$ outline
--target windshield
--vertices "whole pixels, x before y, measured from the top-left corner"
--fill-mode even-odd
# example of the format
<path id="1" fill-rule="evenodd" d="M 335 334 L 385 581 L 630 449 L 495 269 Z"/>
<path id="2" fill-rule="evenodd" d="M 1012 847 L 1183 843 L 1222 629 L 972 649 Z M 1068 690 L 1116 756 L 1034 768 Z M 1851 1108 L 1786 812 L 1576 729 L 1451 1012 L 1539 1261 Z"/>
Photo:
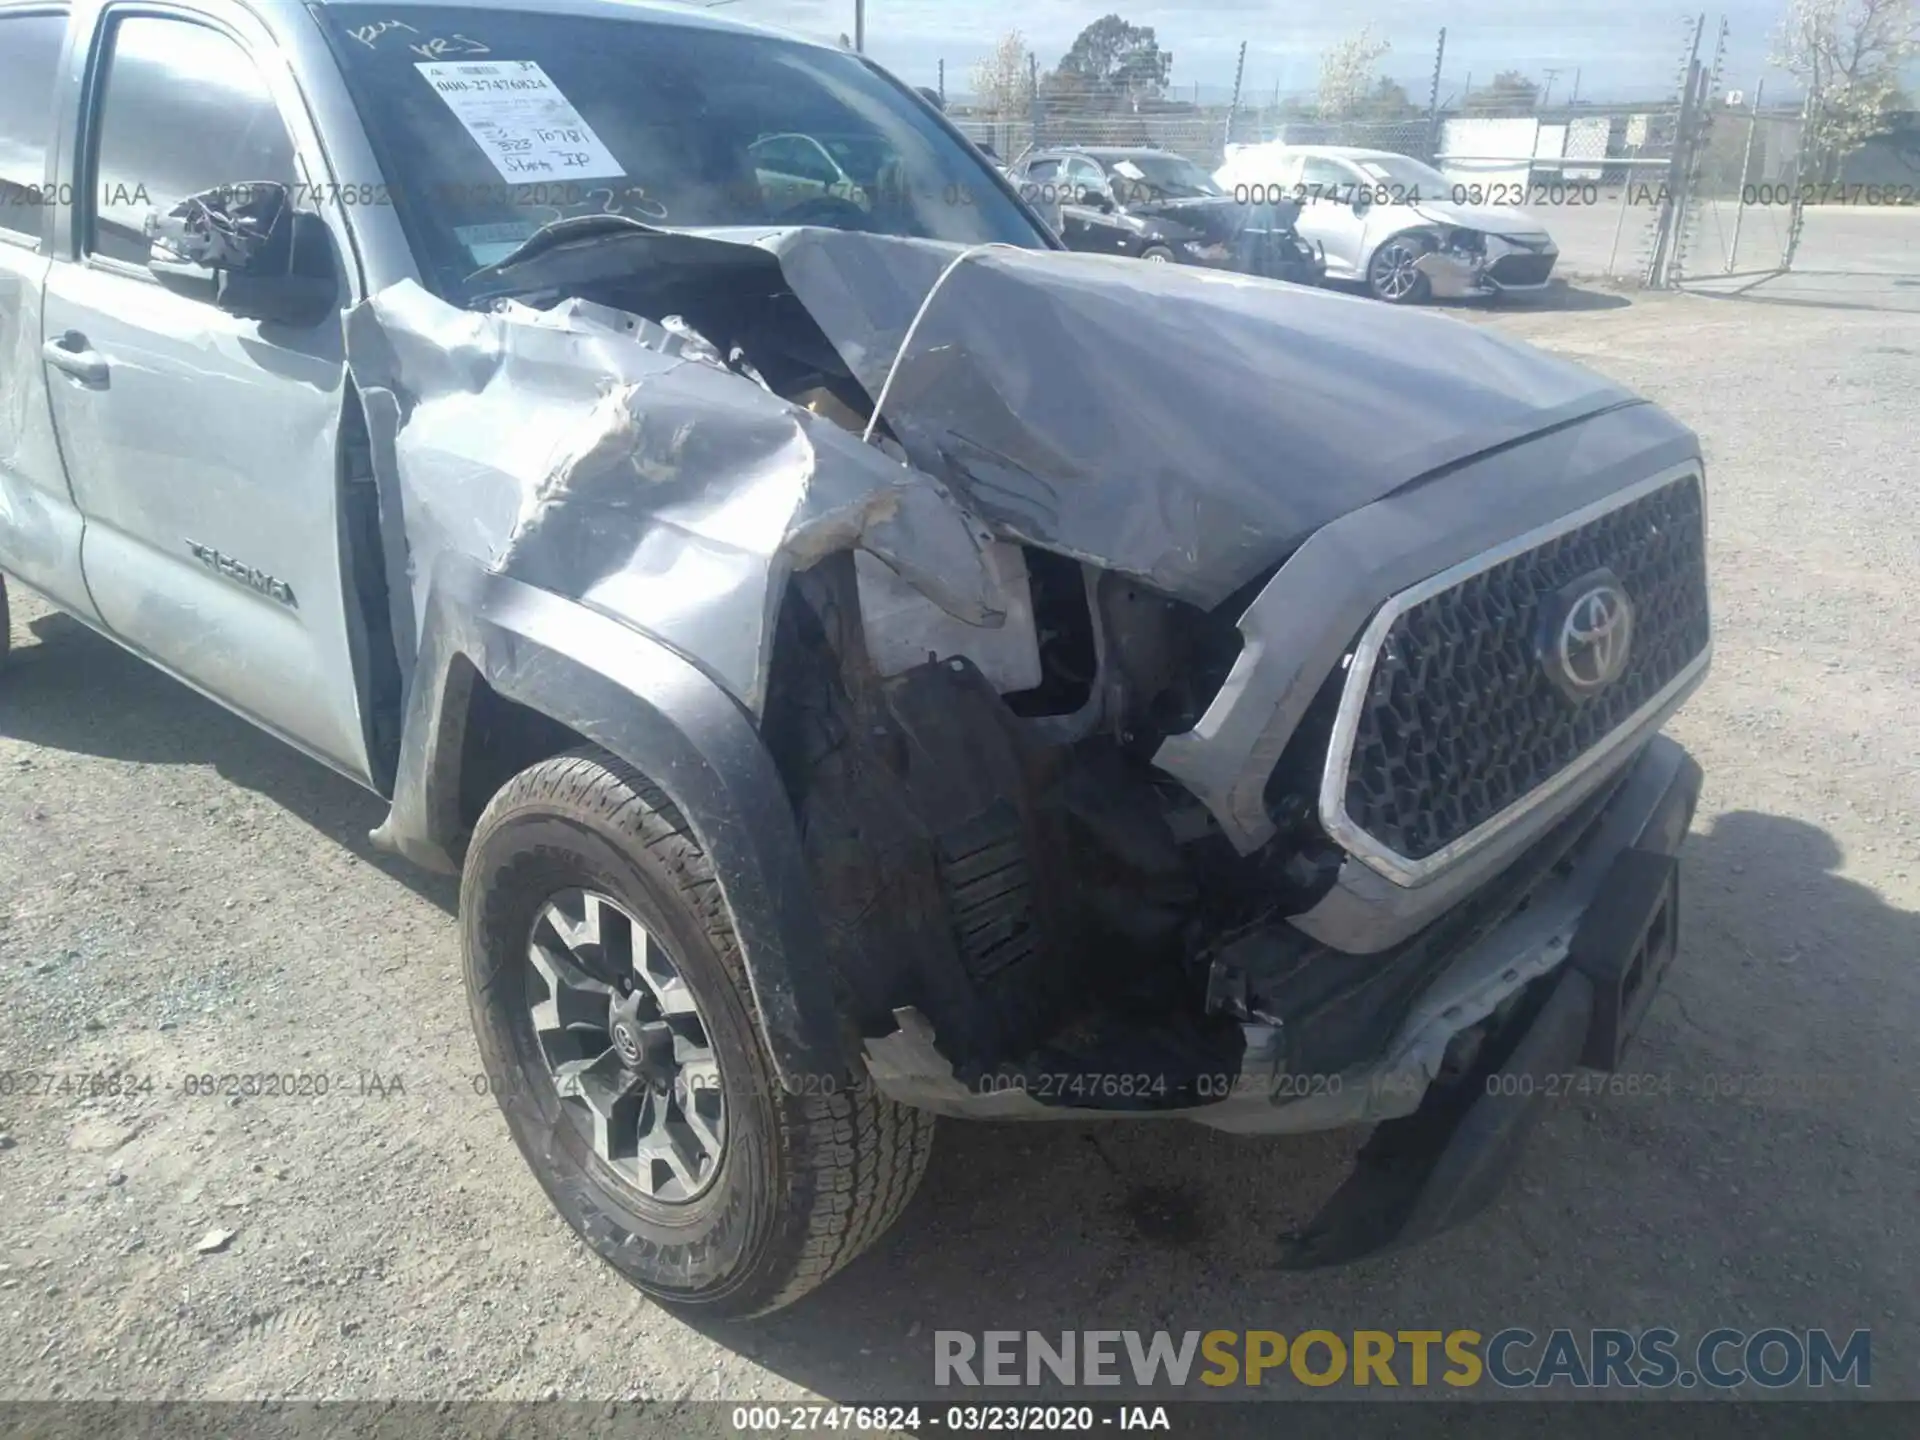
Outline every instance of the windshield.
<path id="1" fill-rule="evenodd" d="M 1412 193 L 1407 198 L 1445 199 L 1451 191 L 1451 184 L 1440 172 L 1425 164 L 1406 156 L 1388 155 L 1355 158 L 1354 162 L 1369 181 L 1402 188 Z"/>
<path id="2" fill-rule="evenodd" d="M 1139 153 L 1103 161 L 1117 199 L 1122 203 L 1137 203 L 1150 200 L 1219 196 L 1225 193 L 1200 166 L 1182 156 L 1160 153 Z"/>
<path id="3" fill-rule="evenodd" d="M 970 244 L 997 242 L 1038 249 L 1047 243 L 1012 197 L 920 102 L 852 53 L 767 36 L 645 18 L 566 16 L 507 9 L 348 5 L 320 11 L 429 286 L 451 300 L 464 299 L 466 277 L 512 252 L 544 223 L 581 214 L 614 213 L 668 229 L 808 224 Z"/>

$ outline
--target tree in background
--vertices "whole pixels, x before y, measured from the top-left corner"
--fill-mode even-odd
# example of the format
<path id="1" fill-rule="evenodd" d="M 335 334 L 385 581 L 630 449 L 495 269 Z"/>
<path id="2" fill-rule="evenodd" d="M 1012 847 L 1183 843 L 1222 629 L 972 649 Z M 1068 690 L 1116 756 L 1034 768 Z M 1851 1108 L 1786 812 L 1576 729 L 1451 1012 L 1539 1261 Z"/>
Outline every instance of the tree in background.
<path id="1" fill-rule="evenodd" d="M 1833 180 L 1842 161 L 1865 141 L 1887 129 L 1893 112 L 1904 106 L 1899 77 L 1906 62 L 1920 52 L 1920 4 L 1913 0 L 1789 0 L 1787 15 L 1777 35 L 1774 63 L 1795 76 L 1806 89 L 1808 122 L 1802 143 L 1811 162 L 1804 172 L 1819 180 Z"/>
<path id="2" fill-rule="evenodd" d="M 1032 97 L 1032 54 L 1020 31 L 1014 30 L 1001 37 L 990 54 L 974 66 L 971 73 L 971 83 L 975 106 L 982 114 L 998 120 L 1022 119 L 1029 115 Z"/>
<path id="3" fill-rule="evenodd" d="M 1334 120 L 1354 118 L 1377 89 L 1374 70 L 1377 63 L 1390 49 L 1390 42 L 1374 34 L 1372 25 L 1369 21 L 1360 31 L 1329 48 L 1322 56 L 1318 94 L 1318 109 L 1321 119 Z M 1393 83 L 1382 79 L 1377 85 L 1384 86 Z"/>
<path id="4" fill-rule="evenodd" d="M 1140 100 L 1160 98 L 1167 87 L 1173 56 L 1159 48 L 1153 27 L 1131 25 L 1116 14 L 1109 14 L 1085 27 L 1055 69 L 1046 76 L 1041 89 L 1050 109 L 1056 106 L 1108 112 L 1133 109 Z"/>
<path id="5" fill-rule="evenodd" d="M 1353 111 L 1356 119 L 1372 122 L 1396 122 L 1422 118 L 1426 112 L 1424 107 L 1415 103 L 1401 84 L 1382 75 Z"/>
<path id="6" fill-rule="evenodd" d="M 1539 85 L 1517 70 L 1500 71 L 1490 84 L 1469 94 L 1462 105 L 1463 112 L 1470 115 L 1520 115 L 1533 113 L 1537 107 Z"/>

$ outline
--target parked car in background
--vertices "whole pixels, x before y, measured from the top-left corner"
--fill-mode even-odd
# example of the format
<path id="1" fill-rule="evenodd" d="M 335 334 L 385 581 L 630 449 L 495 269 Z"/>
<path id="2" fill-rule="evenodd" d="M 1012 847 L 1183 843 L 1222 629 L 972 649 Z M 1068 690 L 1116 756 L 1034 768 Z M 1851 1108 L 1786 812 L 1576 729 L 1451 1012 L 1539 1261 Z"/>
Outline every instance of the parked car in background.
<path id="1" fill-rule="evenodd" d="M 1091 253 L 1120 254 L 1153 262 L 1201 265 L 1311 284 L 1322 275 L 1319 257 L 1294 228 L 1300 207 L 1289 198 L 1242 204 L 1188 157 L 1153 148 L 1074 147 L 1031 151 L 1010 173 L 1025 198 L 1050 217 L 1057 207 L 1060 235 L 1070 248 Z"/>
<path id="2" fill-rule="evenodd" d="M 1304 239 L 1323 248 L 1327 279 L 1365 284 L 1374 297 L 1394 303 L 1530 291 L 1545 288 L 1559 254 L 1555 243 L 1536 219 L 1514 206 L 1455 204 L 1456 187 L 1439 170 L 1407 156 L 1385 151 L 1329 146 L 1290 146 L 1272 143 L 1229 148 L 1228 159 L 1214 177 L 1221 191 L 1245 203 L 1296 202 L 1301 208 L 1295 227 Z"/>
<path id="3" fill-rule="evenodd" d="M 769 203 L 783 209 L 823 199 L 838 199 L 865 210 L 871 207 L 866 190 L 854 181 L 823 142 L 808 134 L 790 133 L 763 136 L 747 147 L 754 164 L 756 181 Z"/>

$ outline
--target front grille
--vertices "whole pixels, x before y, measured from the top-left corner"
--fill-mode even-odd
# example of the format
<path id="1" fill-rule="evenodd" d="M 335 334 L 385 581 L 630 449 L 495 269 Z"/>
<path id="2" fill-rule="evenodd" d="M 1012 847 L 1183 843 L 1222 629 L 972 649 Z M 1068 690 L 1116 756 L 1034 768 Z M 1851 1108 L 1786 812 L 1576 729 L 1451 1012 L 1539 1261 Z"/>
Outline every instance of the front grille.
<path id="1" fill-rule="evenodd" d="M 1557 257 L 1552 255 L 1532 254 L 1508 254 L 1497 259 L 1489 268 L 1488 274 L 1498 284 L 1510 286 L 1526 286 L 1544 284 L 1550 276 Z"/>
<path id="2" fill-rule="evenodd" d="M 1344 793 L 1347 820 L 1396 856 L 1416 862 L 1432 856 L 1526 797 L 1620 727 L 1704 653 L 1709 637 L 1702 492 L 1697 476 L 1687 476 L 1466 578 L 1397 615 L 1379 645 L 1358 711 Z M 1564 587 L 1602 567 L 1612 571 L 1634 606 L 1632 647 L 1623 674 L 1585 702 L 1571 701 L 1550 679 L 1536 649 L 1542 606 Z"/>

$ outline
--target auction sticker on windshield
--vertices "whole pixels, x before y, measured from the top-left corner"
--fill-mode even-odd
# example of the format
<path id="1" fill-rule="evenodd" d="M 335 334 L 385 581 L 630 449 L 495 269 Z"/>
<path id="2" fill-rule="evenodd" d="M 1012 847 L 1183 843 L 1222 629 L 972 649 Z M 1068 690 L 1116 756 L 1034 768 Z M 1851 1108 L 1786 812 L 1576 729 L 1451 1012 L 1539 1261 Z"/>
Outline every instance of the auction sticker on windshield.
<path id="1" fill-rule="evenodd" d="M 623 178 L 624 170 L 572 104 L 534 61 L 439 61 L 415 65 L 507 181 L 522 182 L 548 177 Z"/>

